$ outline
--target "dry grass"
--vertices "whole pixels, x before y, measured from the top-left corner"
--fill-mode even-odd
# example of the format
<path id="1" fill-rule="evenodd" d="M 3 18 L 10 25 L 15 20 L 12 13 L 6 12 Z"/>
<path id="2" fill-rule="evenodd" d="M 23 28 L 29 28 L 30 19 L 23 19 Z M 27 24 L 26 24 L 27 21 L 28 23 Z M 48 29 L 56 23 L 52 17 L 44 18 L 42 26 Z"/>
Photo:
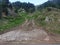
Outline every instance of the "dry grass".
<path id="1" fill-rule="evenodd" d="M 47 9 L 43 9 L 40 14 L 36 19 L 37 24 L 41 26 L 46 30 L 51 33 L 58 34 L 60 34 L 60 8 L 59 10 L 57 9 L 52 8 L 50 11 L 46 8 Z M 47 16 L 49 18 L 47 20 L 49 21 L 45 21 L 46 19 Z M 36 12 L 36 14 L 37 14 L 37 13 Z"/>

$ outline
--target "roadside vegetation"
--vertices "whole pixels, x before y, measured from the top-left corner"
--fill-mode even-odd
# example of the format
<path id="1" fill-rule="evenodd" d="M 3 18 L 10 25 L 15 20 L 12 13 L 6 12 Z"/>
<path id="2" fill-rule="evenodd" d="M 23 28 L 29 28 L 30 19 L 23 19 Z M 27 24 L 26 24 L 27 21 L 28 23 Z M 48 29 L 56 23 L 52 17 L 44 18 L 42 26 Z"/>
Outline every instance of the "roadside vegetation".
<path id="1" fill-rule="evenodd" d="M 37 14 L 35 11 L 35 20 L 37 25 L 41 27 L 43 27 L 43 29 L 45 29 L 48 33 L 55 34 L 60 34 L 60 9 L 49 7 L 50 8 L 46 8 L 39 12 L 38 10 Z M 50 9 L 50 10 L 49 11 L 49 9 Z"/>
<path id="2" fill-rule="evenodd" d="M 9 29 L 17 26 L 23 24 L 26 19 L 31 20 L 33 19 L 34 20 L 36 25 L 43 28 L 45 30 L 49 33 L 56 34 L 60 34 L 60 10 L 57 6 L 57 9 L 54 4 L 51 5 L 52 2 L 49 3 L 49 5 L 47 2 L 44 4 L 40 6 L 38 6 L 36 10 L 35 8 L 36 8 L 34 5 L 34 4 L 22 2 L 24 3 L 21 2 L 17 2 L 19 1 L 16 2 L 14 2 L 11 4 L 8 0 L 8 3 L 4 3 L 2 0 L 3 4 L 1 2 L 0 6 L 0 10 L 1 8 L 0 13 L 0 32 L 3 32 L 7 30 L 8 29 L 9 31 Z M 48 5 L 46 6 L 47 3 Z M 8 4 L 9 4 L 9 5 L 8 6 Z M 57 5 L 58 5 L 58 4 L 57 3 Z M 45 7 L 44 8 L 44 6 L 45 6 Z M 60 7 L 60 6 L 59 5 L 59 7 Z M 43 8 L 42 9 L 42 7 L 43 7 Z M 13 12 L 13 13 L 12 14 L 12 12 Z"/>
<path id="3" fill-rule="evenodd" d="M 25 20 L 22 16 L 20 16 L 15 18 L 13 17 L 5 17 L 5 18 L 0 20 L 0 32 L 3 32 L 7 30 L 8 29 L 9 31 L 9 29 L 17 26 L 22 24 Z"/>

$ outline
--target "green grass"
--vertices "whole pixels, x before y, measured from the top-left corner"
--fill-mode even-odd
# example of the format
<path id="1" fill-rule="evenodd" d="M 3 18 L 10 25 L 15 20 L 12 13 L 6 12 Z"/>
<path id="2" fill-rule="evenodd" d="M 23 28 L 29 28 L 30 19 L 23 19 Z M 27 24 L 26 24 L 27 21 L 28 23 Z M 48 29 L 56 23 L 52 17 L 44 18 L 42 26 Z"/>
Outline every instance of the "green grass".
<path id="1" fill-rule="evenodd" d="M 8 18 L 6 16 L 6 19 L 1 20 L 0 25 L 1 25 L 0 28 L 0 32 L 2 32 L 6 31 L 6 30 L 14 27 L 22 24 L 25 20 L 24 18 L 20 16 L 21 17 L 11 18 L 12 17 Z M 6 22 L 8 23 L 3 23 Z"/>

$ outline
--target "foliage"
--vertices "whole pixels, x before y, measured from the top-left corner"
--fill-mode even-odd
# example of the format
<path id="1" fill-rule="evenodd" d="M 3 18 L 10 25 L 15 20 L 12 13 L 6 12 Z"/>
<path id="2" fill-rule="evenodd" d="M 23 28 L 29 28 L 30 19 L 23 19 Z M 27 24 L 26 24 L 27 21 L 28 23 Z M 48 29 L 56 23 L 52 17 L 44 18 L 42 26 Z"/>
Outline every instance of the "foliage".
<path id="1" fill-rule="evenodd" d="M 5 14 L 3 15 L 7 15 L 5 16 L 9 15 L 9 9 L 14 11 L 14 13 L 18 13 L 19 8 L 20 9 L 24 9 L 23 12 L 24 10 L 28 13 L 33 13 L 35 11 L 35 7 L 34 4 L 30 3 L 23 2 L 23 3 L 18 1 L 11 3 L 10 4 L 9 0 L 1 0 L 0 3 L 0 10 L 1 8 L 0 13 L 0 18 L 4 17 L 1 15 Z M 3 14 L 2 14 L 2 13 L 3 13 Z"/>
<path id="2" fill-rule="evenodd" d="M 22 16 L 19 16 L 15 18 L 13 17 L 5 17 L 4 19 L 0 20 L 0 26 L 1 24 L 0 29 L 0 33 L 6 31 L 8 30 L 6 29 L 10 30 L 9 29 L 17 26 L 22 24 L 25 20 Z"/>
<path id="3" fill-rule="evenodd" d="M 60 10 L 59 12 L 57 8 L 53 10 L 48 11 L 46 8 L 41 11 L 34 12 L 36 13 L 34 14 L 36 18 L 35 19 L 36 24 L 41 27 L 45 29 L 48 33 L 56 34 L 60 34 L 60 20 L 59 22 L 60 18 Z M 47 18 L 48 21 L 46 21 L 46 17 L 48 17 L 48 20 Z M 53 8 L 52 7 L 52 9 L 53 9 Z M 38 13 L 39 12 L 41 13 Z M 37 17 L 37 15 L 38 15 L 38 16 Z"/>
<path id="4" fill-rule="evenodd" d="M 2 12 L 4 12 L 7 16 L 8 14 L 8 10 L 7 9 L 9 2 L 9 0 L 1 0 L 0 3 L 0 15 L 1 13 L 0 18 L 2 17 Z"/>
<path id="5" fill-rule="evenodd" d="M 13 7 L 17 10 L 16 11 L 20 9 L 21 8 L 25 10 L 27 12 L 34 12 L 35 11 L 35 7 L 34 4 L 30 3 L 23 2 L 23 3 L 18 1 L 13 3 L 12 2 Z"/>
<path id="6" fill-rule="evenodd" d="M 38 6 L 38 10 L 45 9 L 43 8 L 49 7 L 60 8 L 60 2 L 59 4 L 60 1 L 59 1 L 56 3 L 55 3 L 51 1 L 48 1 L 44 3 L 43 4 Z"/>

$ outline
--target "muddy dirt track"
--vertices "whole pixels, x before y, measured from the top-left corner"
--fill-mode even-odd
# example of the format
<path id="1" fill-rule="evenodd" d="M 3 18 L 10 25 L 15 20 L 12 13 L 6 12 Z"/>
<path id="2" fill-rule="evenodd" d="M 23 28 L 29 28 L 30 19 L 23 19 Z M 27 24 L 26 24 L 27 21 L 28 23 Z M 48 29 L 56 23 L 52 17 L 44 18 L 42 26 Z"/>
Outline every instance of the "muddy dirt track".
<path id="1" fill-rule="evenodd" d="M 31 20 L 29 21 L 27 20 L 25 21 L 25 23 L 17 28 L 12 30 L 12 31 L 9 31 L 9 32 L 0 35 L 0 45 L 40 45 L 39 43 L 42 43 L 42 42 L 45 43 L 46 42 L 46 43 L 50 43 L 51 42 L 52 43 L 52 42 L 57 42 L 60 41 L 60 39 L 58 39 L 58 41 L 55 40 L 48 35 L 47 32 L 43 30 L 41 27 L 38 28 L 38 27 L 35 25 L 34 20 Z M 54 45 L 54 44 L 41 44 L 41 45 Z M 12 42 L 16 42 L 16 43 L 12 43 Z M 4 43 L 4 42 L 7 42 L 7 43 Z M 9 43 L 8 42 L 9 42 Z M 10 43 L 11 42 L 11 43 Z M 21 44 L 22 43 L 22 44 Z M 32 44 L 31 43 L 32 43 Z M 38 44 L 37 44 L 38 43 Z M 56 45 L 56 44 L 55 45 Z M 59 44 L 58 44 L 59 45 Z"/>

